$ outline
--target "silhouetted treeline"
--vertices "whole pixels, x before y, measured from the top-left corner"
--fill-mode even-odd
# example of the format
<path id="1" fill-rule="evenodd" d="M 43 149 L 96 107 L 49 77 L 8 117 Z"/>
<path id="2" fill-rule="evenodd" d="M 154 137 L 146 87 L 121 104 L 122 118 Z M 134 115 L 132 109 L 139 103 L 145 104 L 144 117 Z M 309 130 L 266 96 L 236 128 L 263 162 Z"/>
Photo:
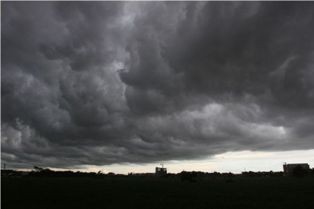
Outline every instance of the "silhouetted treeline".
<path id="1" fill-rule="evenodd" d="M 255 172 L 250 171 L 246 172 L 242 172 L 242 175 L 248 177 L 262 177 L 266 176 L 273 177 L 278 177 L 283 176 L 283 172 L 275 172 L 271 171 L 267 172 Z"/>
<path id="2" fill-rule="evenodd" d="M 1 170 L 1 176 L 6 176 L 11 177 L 9 176 L 16 177 L 95 177 L 114 176 L 124 176 L 120 174 L 115 174 L 111 172 L 105 174 L 99 171 L 100 172 L 84 172 L 76 171 L 76 172 L 68 170 L 69 171 L 55 171 L 47 168 L 43 168 L 35 166 L 34 165 L 34 169 L 30 171 L 26 171 L 8 170 Z"/>
<path id="3" fill-rule="evenodd" d="M 208 178 L 224 178 L 231 182 L 234 177 L 280 177 L 284 176 L 284 172 L 275 172 L 271 171 L 267 172 L 252 172 L 254 171 L 242 172 L 241 174 L 225 173 L 214 172 L 208 173 L 210 172 L 190 171 L 192 172 L 183 171 L 180 173 L 175 174 L 169 173 L 161 177 L 157 176 L 153 173 L 129 173 L 128 175 L 120 174 L 116 174 L 112 172 L 106 173 L 98 172 L 62 171 L 56 171 L 46 168 L 42 168 L 34 166 L 34 170 L 30 171 L 6 170 L 1 170 L 1 176 L 6 177 L 93 177 L 97 178 L 102 177 L 126 177 L 130 178 L 134 177 L 145 177 L 168 178 L 177 178 L 184 182 L 195 182 L 201 179 Z M 301 168 L 296 168 L 292 175 L 296 177 L 314 176 L 314 169 L 309 170 L 305 170 Z"/>

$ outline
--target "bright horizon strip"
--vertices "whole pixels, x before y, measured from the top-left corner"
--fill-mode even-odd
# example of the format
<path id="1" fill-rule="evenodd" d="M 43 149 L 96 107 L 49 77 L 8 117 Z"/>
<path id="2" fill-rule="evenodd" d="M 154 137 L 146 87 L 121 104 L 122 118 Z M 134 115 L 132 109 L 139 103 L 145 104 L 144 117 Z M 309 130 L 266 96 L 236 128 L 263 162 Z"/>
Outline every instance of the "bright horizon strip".
<path id="1" fill-rule="evenodd" d="M 158 163 L 136 164 L 137 163 L 121 164 L 115 164 L 103 166 L 98 166 L 88 165 L 78 169 L 61 169 L 51 168 L 57 170 L 69 170 L 87 172 L 96 172 L 100 171 L 104 173 L 112 172 L 117 174 L 140 173 L 155 173 L 155 166 L 160 166 L 160 163 L 163 163 L 169 173 L 179 173 L 182 171 L 191 171 L 214 172 L 225 172 L 240 173 L 244 171 L 283 171 L 282 167 L 284 163 L 308 163 L 312 169 L 314 166 L 314 149 L 309 150 L 287 151 L 270 152 L 260 151 L 246 151 L 228 152 L 216 155 L 205 159 L 197 160 L 177 160 L 165 161 Z"/>

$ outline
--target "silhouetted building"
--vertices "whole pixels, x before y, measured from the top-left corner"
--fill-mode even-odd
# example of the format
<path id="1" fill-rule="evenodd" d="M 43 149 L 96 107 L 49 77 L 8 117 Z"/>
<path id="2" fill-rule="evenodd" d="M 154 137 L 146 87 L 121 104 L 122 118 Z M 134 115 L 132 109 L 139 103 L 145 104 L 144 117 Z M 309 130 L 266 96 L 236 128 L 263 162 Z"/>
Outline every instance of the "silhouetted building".
<path id="1" fill-rule="evenodd" d="M 286 176 L 293 175 L 296 169 L 300 168 L 301 169 L 305 171 L 310 171 L 310 167 L 309 164 L 305 163 L 300 163 L 290 164 L 286 164 L 286 162 L 283 166 L 284 175 Z"/>
<path id="2" fill-rule="evenodd" d="M 162 176 L 167 174 L 167 169 L 163 167 L 156 167 L 155 170 L 155 174 L 158 176 Z"/>

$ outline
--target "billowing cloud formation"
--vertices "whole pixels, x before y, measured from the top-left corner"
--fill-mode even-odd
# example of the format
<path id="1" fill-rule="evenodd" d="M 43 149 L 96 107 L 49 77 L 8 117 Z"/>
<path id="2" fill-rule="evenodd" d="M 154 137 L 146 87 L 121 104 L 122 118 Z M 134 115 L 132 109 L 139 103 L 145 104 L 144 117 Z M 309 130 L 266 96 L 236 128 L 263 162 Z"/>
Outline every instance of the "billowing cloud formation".
<path id="1" fill-rule="evenodd" d="M 244 150 L 289 150 L 314 148 L 314 18 L 313 14 L 314 6 L 312 2 L 293 3 L 247 2 L 55 2 L 3 2 L 2 7 L 2 103 L 2 138 L 1 142 L 2 160 L 18 167 L 29 167 L 34 164 L 57 167 L 70 167 L 90 164 L 99 165 L 128 162 L 136 163 L 180 159 L 199 158 L 229 151 Z"/>

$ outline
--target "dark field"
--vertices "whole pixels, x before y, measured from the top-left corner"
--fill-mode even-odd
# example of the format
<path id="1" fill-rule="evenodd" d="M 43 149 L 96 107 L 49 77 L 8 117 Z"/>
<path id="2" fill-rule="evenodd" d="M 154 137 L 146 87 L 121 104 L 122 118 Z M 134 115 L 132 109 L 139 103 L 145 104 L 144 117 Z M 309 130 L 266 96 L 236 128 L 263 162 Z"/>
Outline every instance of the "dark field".
<path id="1" fill-rule="evenodd" d="M 1 179 L 2 189 L 2 209 L 18 209 L 22 208 L 29 209 L 47 209 L 52 208 L 57 209 L 66 208 L 70 209 L 83 208 L 87 209 L 114 208 L 131 208 L 138 209 L 145 208 L 149 209 L 160 208 L 164 209 L 187 208 L 191 209 L 204 208 L 223 209 L 228 208 L 232 209 L 239 208 L 260 208 L 267 209 L 271 208 L 282 209 L 292 208 L 297 209 L 314 209 L 314 177 L 308 177 L 304 178 L 282 177 L 235 177 L 231 179 L 220 178 L 202 179 L 195 182 L 182 182 L 177 178 L 131 177 L 80 178 L 64 177 L 44 177 L 12 178 L 5 177 Z"/>

